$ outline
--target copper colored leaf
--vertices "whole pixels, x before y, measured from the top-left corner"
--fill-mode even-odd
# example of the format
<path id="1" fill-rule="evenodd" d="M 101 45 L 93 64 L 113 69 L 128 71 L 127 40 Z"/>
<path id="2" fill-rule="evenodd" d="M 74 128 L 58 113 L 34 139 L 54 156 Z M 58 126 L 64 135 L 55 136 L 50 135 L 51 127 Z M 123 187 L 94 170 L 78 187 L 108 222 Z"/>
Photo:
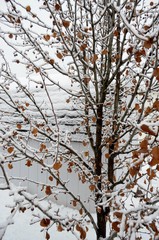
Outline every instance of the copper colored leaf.
<path id="1" fill-rule="evenodd" d="M 51 176 L 49 176 L 49 180 L 52 181 L 53 181 L 53 177 Z"/>
<path id="2" fill-rule="evenodd" d="M 154 170 L 149 168 L 145 171 L 147 171 L 147 175 L 149 176 L 149 180 L 151 180 L 156 177 L 156 174 Z"/>
<path id="3" fill-rule="evenodd" d="M 104 55 L 108 54 L 108 50 L 107 49 L 103 49 L 102 51 L 102 55 Z"/>
<path id="4" fill-rule="evenodd" d="M 109 152 L 108 154 L 107 152 L 105 155 L 105 158 L 107 158 L 107 160 L 110 156 Z"/>
<path id="5" fill-rule="evenodd" d="M 96 189 L 95 185 L 93 184 L 92 183 L 89 187 L 90 190 L 93 191 Z"/>
<path id="6" fill-rule="evenodd" d="M 158 77 L 159 77 L 159 67 L 158 66 L 155 70 L 154 69 L 153 76 Z"/>
<path id="7" fill-rule="evenodd" d="M 35 69 L 34 67 L 35 72 L 38 73 L 40 72 L 40 68 L 36 67 Z"/>
<path id="8" fill-rule="evenodd" d="M 83 209 L 82 207 L 79 211 L 80 215 L 84 214 L 83 213 Z"/>
<path id="9" fill-rule="evenodd" d="M 76 225 L 76 230 L 79 231 L 81 230 L 81 228 L 79 224 Z"/>
<path id="10" fill-rule="evenodd" d="M 95 123 L 96 123 L 96 117 L 94 115 L 92 118 L 92 122 Z"/>
<path id="11" fill-rule="evenodd" d="M 149 38 L 148 40 L 144 42 L 144 47 L 148 49 L 151 48 L 151 47 L 153 43 L 153 38 Z"/>
<path id="12" fill-rule="evenodd" d="M 157 99 L 153 104 L 153 108 L 157 110 L 158 112 L 159 110 L 159 100 Z"/>
<path id="13" fill-rule="evenodd" d="M 80 235 L 80 239 L 83 240 L 86 238 L 86 231 L 82 228 L 81 227 Z"/>
<path id="14" fill-rule="evenodd" d="M 122 218 L 123 213 L 119 212 L 115 212 L 114 214 L 117 218 L 121 220 Z"/>
<path id="15" fill-rule="evenodd" d="M 38 130 L 39 129 L 35 128 L 32 130 L 32 134 L 35 135 L 38 133 Z"/>
<path id="16" fill-rule="evenodd" d="M 8 36 L 9 38 L 13 38 L 13 34 L 10 33 Z"/>
<path id="17" fill-rule="evenodd" d="M 17 123 L 17 128 L 20 129 L 22 128 L 22 125 L 19 123 Z"/>
<path id="18" fill-rule="evenodd" d="M 91 59 L 91 62 L 94 63 L 97 61 L 98 57 L 98 55 L 96 54 L 94 54 Z"/>
<path id="19" fill-rule="evenodd" d="M 46 240 L 49 240 L 50 239 L 50 235 L 47 231 L 45 236 Z"/>
<path id="20" fill-rule="evenodd" d="M 25 103 L 26 107 L 29 107 L 29 103 L 25 102 L 27 103 Z"/>
<path id="21" fill-rule="evenodd" d="M 148 143 L 147 139 L 144 139 L 140 144 L 140 148 L 141 148 L 140 152 L 147 152 L 148 150 Z"/>
<path id="22" fill-rule="evenodd" d="M 116 36 L 116 38 L 119 34 L 118 30 L 116 29 L 114 32 L 114 36 Z"/>
<path id="23" fill-rule="evenodd" d="M 59 170 L 62 166 L 62 164 L 59 160 L 57 163 L 56 161 L 53 165 L 53 167 L 55 170 Z"/>
<path id="24" fill-rule="evenodd" d="M 29 6 L 30 5 L 26 6 L 26 11 L 29 12 L 31 11 L 31 7 Z"/>
<path id="25" fill-rule="evenodd" d="M 87 45 L 85 42 L 84 45 L 83 43 L 80 47 L 80 50 L 83 51 L 86 49 Z"/>
<path id="26" fill-rule="evenodd" d="M 149 163 L 150 166 L 154 166 L 158 164 L 159 164 L 159 147 L 157 146 L 153 147 L 153 148 L 151 152 L 152 156 L 152 159 Z"/>
<path id="27" fill-rule="evenodd" d="M 68 28 L 70 25 L 70 21 L 64 20 L 63 19 L 62 23 L 65 28 Z"/>
<path id="28" fill-rule="evenodd" d="M 44 35 L 44 37 L 45 41 L 49 41 L 50 40 L 50 36 L 51 35 L 48 34 Z"/>
<path id="29" fill-rule="evenodd" d="M 13 168 L 13 165 L 10 163 L 8 163 L 8 168 L 11 169 Z"/>
<path id="30" fill-rule="evenodd" d="M 31 160 L 27 160 L 25 165 L 28 167 L 31 167 L 32 165 L 32 164 Z"/>
<path id="31" fill-rule="evenodd" d="M 12 153 L 14 151 L 14 147 L 10 146 L 12 147 L 8 147 L 7 151 L 9 152 L 7 153 Z"/>
<path id="32" fill-rule="evenodd" d="M 87 157 L 89 156 L 89 151 L 85 151 L 87 152 L 84 152 L 84 156 Z"/>
<path id="33" fill-rule="evenodd" d="M 75 208 L 77 205 L 77 201 L 75 200 L 73 200 L 72 203 Z"/>
<path id="34" fill-rule="evenodd" d="M 44 227 L 48 227 L 50 223 L 50 219 L 48 218 L 43 218 L 40 222 L 40 226 Z"/>
<path id="35" fill-rule="evenodd" d="M 52 35 L 54 39 L 55 38 L 57 37 L 57 32 L 54 31 Z"/>
<path id="36" fill-rule="evenodd" d="M 45 191 L 46 195 L 51 195 L 52 194 L 51 187 L 50 186 L 46 186 L 46 187 Z"/>
<path id="37" fill-rule="evenodd" d="M 140 108 L 139 104 L 137 102 L 135 105 L 135 110 L 139 110 Z"/>
<path id="38" fill-rule="evenodd" d="M 59 232 L 62 232 L 64 230 L 62 226 L 61 225 L 60 223 L 57 227 L 57 231 Z"/>
<path id="39" fill-rule="evenodd" d="M 63 57 L 63 55 L 59 52 L 55 55 L 60 59 L 64 58 Z"/>
<path id="40" fill-rule="evenodd" d="M 61 7 L 57 2 L 55 5 L 55 10 L 58 11 L 62 8 Z"/>
<path id="41" fill-rule="evenodd" d="M 139 171 L 139 167 L 134 166 L 130 168 L 129 171 L 129 172 L 132 177 L 136 175 Z"/>
<path id="42" fill-rule="evenodd" d="M 82 144 L 84 145 L 82 146 L 87 146 L 88 142 L 85 140 L 83 140 Z"/>
<path id="43" fill-rule="evenodd" d="M 52 66 L 55 62 L 54 59 L 50 59 L 49 62 Z"/>
<path id="44" fill-rule="evenodd" d="M 119 226 L 120 222 L 118 221 L 116 221 L 112 223 L 112 229 L 116 231 L 117 232 L 121 231 L 120 230 Z"/>
<path id="45" fill-rule="evenodd" d="M 156 136 L 156 133 L 152 130 L 150 129 L 148 125 L 144 124 L 142 124 L 140 128 L 143 129 L 141 130 L 151 135 Z"/>
<path id="46" fill-rule="evenodd" d="M 159 231 L 157 227 L 156 226 L 155 222 L 153 220 L 153 222 L 149 224 L 152 230 L 157 234 L 159 233 Z"/>

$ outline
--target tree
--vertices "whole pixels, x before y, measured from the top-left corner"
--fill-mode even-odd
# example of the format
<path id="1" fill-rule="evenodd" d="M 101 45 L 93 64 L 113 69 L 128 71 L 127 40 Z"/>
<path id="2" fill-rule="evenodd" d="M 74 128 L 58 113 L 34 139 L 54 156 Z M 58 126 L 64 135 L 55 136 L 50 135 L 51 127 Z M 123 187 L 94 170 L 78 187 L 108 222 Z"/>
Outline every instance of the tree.
<path id="1" fill-rule="evenodd" d="M 48 226 L 52 222 L 58 222 L 61 230 L 66 229 L 80 232 L 79 239 L 87 239 L 86 227 L 83 220 L 86 216 L 93 225 L 98 239 L 112 239 L 116 236 L 120 239 L 142 239 L 144 232 L 151 240 L 159 236 L 158 213 L 158 189 L 157 185 L 159 165 L 158 155 L 159 151 L 158 140 L 158 120 L 159 102 L 157 94 L 159 77 L 158 56 L 158 38 L 159 4 L 154 0 L 149 1 L 135 0 L 83 0 L 52 1 L 46 0 L 36 1 L 36 4 L 25 5 L 25 1 L 7 0 L 5 10 L 0 12 L 1 29 L 0 38 L 12 50 L 14 57 L 14 64 L 6 57 L 5 52 L 1 51 L 2 64 L 1 69 L 1 101 L 8 105 L 8 112 L 1 108 L 1 141 L 5 153 L 0 164 L 6 184 L 6 188 L 12 188 L 11 182 L 13 178 L 7 177 L 6 164 L 10 169 L 16 161 L 26 160 L 27 166 L 35 162 L 48 172 L 51 179 L 55 179 L 59 182 L 57 186 L 70 196 L 75 204 L 79 204 L 81 209 L 81 217 L 67 222 L 59 217 L 50 215 L 36 201 L 36 205 L 47 217 L 39 220 L 42 226 Z M 86 158 L 73 148 L 68 138 L 65 142 L 58 120 L 48 85 L 56 85 L 69 94 L 68 102 L 73 102 L 81 119 L 81 124 L 78 131 L 84 131 L 83 147 Z M 69 171 L 75 171 L 79 177 L 79 181 L 84 178 L 93 194 L 96 208 L 97 222 L 93 219 L 91 214 L 79 197 L 73 194 L 59 174 L 59 169 L 63 167 L 64 163 L 69 166 Z M 39 104 L 31 89 L 22 83 L 15 74 L 13 66 L 16 62 L 18 66 L 24 68 L 26 79 L 39 85 L 44 89 L 49 102 L 52 113 L 50 118 Z M 55 71 L 67 77 L 70 87 L 66 88 L 52 78 Z M 29 147 L 29 138 L 43 139 L 39 149 Z M 25 101 L 14 101 L 12 85 L 19 92 L 23 93 Z M 17 191 L 34 206 L 34 201 L 23 188 Z M 16 113 L 19 117 L 20 121 L 16 125 L 3 120 L 6 115 L 12 120 Z M 50 196 L 53 192 L 52 185 L 44 185 L 46 195 Z M 31 114 L 31 105 L 38 113 L 38 118 Z M 53 160 L 51 166 L 46 163 L 49 154 Z M 43 152 L 43 159 L 39 158 L 39 153 Z M 19 131 L 27 127 L 29 131 Z M 50 119 L 55 119 L 52 126 Z M 49 148 L 45 142 L 50 142 Z"/>

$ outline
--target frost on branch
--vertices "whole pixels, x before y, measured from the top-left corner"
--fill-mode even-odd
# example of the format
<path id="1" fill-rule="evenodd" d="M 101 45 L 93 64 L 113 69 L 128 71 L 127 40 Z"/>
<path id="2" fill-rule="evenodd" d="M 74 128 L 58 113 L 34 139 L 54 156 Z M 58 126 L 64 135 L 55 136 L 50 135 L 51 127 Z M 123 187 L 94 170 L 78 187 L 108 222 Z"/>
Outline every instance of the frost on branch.
<path id="1" fill-rule="evenodd" d="M 0 132 L 1 148 L 1 168 L 2 178 L 6 188 L 10 188 L 10 183 L 15 182 L 28 188 L 21 192 L 22 196 L 43 213 L 37 218 L 42 227 L 49 227 L 56 217 L 48 214 L 48 209 L 40 208 L 38 197 L 45 198 L 50 204 L 50 200 L 59 202 L 65 199 L 65 204 L 69 204 L 73 207 L 78 209 L 80 217 L 76 218 L 72 216 L 65 222 L 57 210 L 57 230 L 61 232 L 65 229 L 72 232 L 79 239 L 87 239 L 87 223 L 92 223 L 98 239 L 112 238 L 112 234 L 120 239 L 144 239 L 147 235 L 151 240 L 159 235 L 158 218 L 158 172 L 159 168 L 158 155 L 159 88 L 158 77 L 158 6 L 157 0 L 149 1 L 107 1 L 103 0 L 91 1 L 49 1 L 41 0 L 36 3 L 32 2 L 26 5 L 22 2 L 8 0 L 0 12 L 1 29 L 0 34 L 0 43 L 5 47 L 1 50 L 0 111 L 1 128 Z M 27 191 L 37 194 L 35 198 L 29 199 Z M 97 220 L 92 219 L 91 211 L 96 212 Z M 50 237 L 47 231 L 46 240 Z"/>

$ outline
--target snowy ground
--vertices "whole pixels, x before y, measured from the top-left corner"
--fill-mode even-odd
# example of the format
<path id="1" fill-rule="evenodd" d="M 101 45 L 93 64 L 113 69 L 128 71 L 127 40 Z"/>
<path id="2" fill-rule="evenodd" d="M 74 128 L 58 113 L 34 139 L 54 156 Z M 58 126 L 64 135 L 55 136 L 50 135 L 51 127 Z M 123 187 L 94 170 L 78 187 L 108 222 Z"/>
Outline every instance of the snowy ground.
<path id="1" fill-rule="evenodd" d="M 14 217 L 14 224 L 8 226 L 5 234 L 3 238 L 1 239 L 6 240 L 29 240 L 27 239 L 36 240 L 46 240 L 45 236 L 46 232 L 42 231 L 42 226 L 41 228 L 39 222 L 34 224 L 30 224 L 32 217 L 33 212 L 30 210 L 28 210 L 23 213 L 18 211 Z M 0 227 L 6 220 L 6 218 L 10 215 L 11 209 L 11 208 L 5 206 L 11 206 L 13 203 L 13 198 L 9 196 L 9 191 L 0 191 Z M 64 237 L 65 240 L 74 240 L 77 238 L 71 234 L 72 233 L 66 231 L 58 232 L 56 226 L 53 226 L 50 230 L 49 228 L 50 240 L 56 239 L 54 240 L 60 240 Z M 93 229 L 90 225 L 87 235 L 87 240 L 95 240 L 95 234 Z M 76 211 L 68 208 L 62 207 L 63 208 L 63 212 L 69 212 L 69 214 L 74 212 Z M 57 205 L 55 205 L 55 208 L 57 208 Z"/>

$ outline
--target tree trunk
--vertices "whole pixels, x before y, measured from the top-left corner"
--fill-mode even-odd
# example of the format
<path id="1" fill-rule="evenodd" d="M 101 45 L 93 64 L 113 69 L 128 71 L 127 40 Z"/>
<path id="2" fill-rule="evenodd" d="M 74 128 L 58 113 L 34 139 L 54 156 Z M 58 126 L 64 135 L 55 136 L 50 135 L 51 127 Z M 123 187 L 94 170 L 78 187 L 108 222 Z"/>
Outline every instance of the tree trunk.
<path id="1" fill-rule="evenodd" d="M 102 135 L 102 129 L 103 119 L 102 121 L 103 115 L 103 105 L 101 104 L 98 108 L 97 113 L 96 132 L 96 139 L 95 158 L 95 164 L 96 164 L 95 168 L 95 172 L 98 177 L 99 175 L 98 186 L 98 190 L 100 191 L 102 186 L 101 182 L 102 164 L 102 153 L 101 149 Z M 106 236 L 106 223 L 105 212 L 103 208 L 104 207 L 98 207 L 96 213 L 97 211 L 97 225 L 98 229 L 97 232 L 97 240 L 101 239 L 100 238 L 100 237 L 105 238 Z M 96 204 L 100 204 L 102 195 L 98 192 L 96 196 Z"/>

